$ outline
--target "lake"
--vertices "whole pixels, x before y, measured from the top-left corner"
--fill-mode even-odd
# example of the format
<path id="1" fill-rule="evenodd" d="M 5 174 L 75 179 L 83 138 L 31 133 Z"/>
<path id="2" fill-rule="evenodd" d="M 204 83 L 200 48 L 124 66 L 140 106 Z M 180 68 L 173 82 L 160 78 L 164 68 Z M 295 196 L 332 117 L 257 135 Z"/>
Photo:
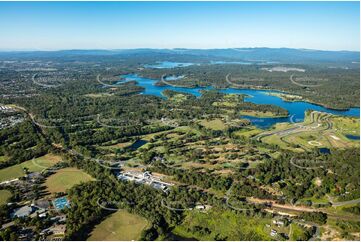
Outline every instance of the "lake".
<path id="1" fill-rule="evenodd" d="M 165 61 L 163 62 L 157 62 L 157 64 L 147 64 L 143 66 L 146 68 L 161 69 L 165 68 L 166 69 L 180 67 L 185 67 L 193 65 L 195 65 L 195 63 L 190 63 L 172 62 Z"/>
<path id="2" fill-rule="evenodd" d="M 273 125 L 280 122 L 302 122 L 304 119 L 305 110 L 312 110 L 329 113 L 337 115 L 341 115 L 359 117 L 360 115 L 360 108 L 351 108 L 348 110 L 342 111 L 330 109 L 317 105 L 303 101 L 293 102 L 287 102 L 278 97 L 269 95 L 269 93 L 278 91 L 258 90 L 241 89 L 229 88 L 227 89 L 218 89 L 219 92 L 230 94 L 244 94 L 248 95 L 245 99 L 245 101 L 260 104 L 273 104 L 288 110 L 290 116 L 281 118 L 261 118 L 249 116 L 241 116 L 250 120 L 252 124 L 260 128 L 268 128 Z M 125 79 L 118 84 L 128 81 L 137 81 L 138 85 L 144 87 L 142 94 L 149 95 L 153 95 L 164 98 L 162 92 L 167 89 L 191 94 L 198 97 L 201 95 L 200 90 L 214 90 L 214 87 L 203 87 L 191 88 L 168 86 L 156 86 L 154 85 L 158 80 L 141 77 L 135 74 L 122 75 L 121 77 Z"/>
<path id="3" fill-rule="evenodd" d="M 136 141 L 134 143 L 128 147 L 127 148 L 127 149 L 134 150 L 138 149 L 139 148 L 147 143 L 148 143 L 148 141 L 142 140 L 141 139 Z"/>
<path id="4" fill-rule="evenodd" d="M 181 67 L 186 67 L 194 65 L 201 65 L 201 63 L 179 62 L 164 61 L 162 62 L 158 62 L 155 64 L 147 64 L 143 65 L 144 68 L 155 69 L 167 69 Z M 224 64 L 243 65 L 249 65 L 256 64 L 258 65 L 275 64 L 279 62 L 265 61 L 248 61 L 250 62 L 242 61 L 211 61 L 208 63 L 202 63 L 205 65 L 209 65 L 207 64 L 214 65 Z"/>
<path id="5" fill-rule="evenodd" d="M 351 140 L 360 140 L 360 136 L 358 135 L 356 135 L 346 134 L 346 137 Z"/>

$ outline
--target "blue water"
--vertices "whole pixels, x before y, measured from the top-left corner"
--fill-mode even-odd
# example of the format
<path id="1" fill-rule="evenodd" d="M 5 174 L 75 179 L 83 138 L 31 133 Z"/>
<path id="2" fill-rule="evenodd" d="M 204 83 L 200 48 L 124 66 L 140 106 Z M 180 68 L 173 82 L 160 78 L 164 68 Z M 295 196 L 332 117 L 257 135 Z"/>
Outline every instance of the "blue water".
<path id="1" fill-rule="evenodd" d="M 138 140 L 134 142 L 131 146 L 127 147 L 128 149 L 135 150 L 139 148 L 149 142 L 145 140 Z"/>
<path id="2" fill-rule="evenodd" d="M 165 61 L 163 62 L 157 62 L 157 64 L 147 64 L 143 66 L 146 68 L 162 69 L 164 68 L 166 69 L 178 67 L 185 67 L 193 65 L 195 65 L 195 63 L 190 63 L 172 62 Z"/>
<path id="3" fill-rule="evenodd" d="M 276 96 L 267 95 L 267 93 L 276 91 L 254 90 L 229 88 L 227 89 L 223 89 L 217 90 L 223 93 L 232 94 L 244 94 L 248 95 L 245 99 L 245 101 L 252 102 L 258 104 L 273 104 L 288 110 L 290 116 L 282 118 L 262 118 L 247 116 L 241 116 L 250 119 L 252 124 L 260 128 L 268 128 L 273 125 L 280 122 L 302 122 L 304 119 L 305 110 L 312 110 L 330 113 L 331 114 L 360 117 L 360 108 L 351 108 L 345 111 L 332 110 L 321 106 L 302 101 L 296 102 L 287 102 Z M 191 94 L 198 97 L 201 95 L 200 90 L 214 90 L 214 87 L 204 87 L 190 88 L 167 86 L 157 86 L 153 85 L 159 80 L 144 78 L 133 74 L 130 74 L 122 76 L 126 81 L 130 81 L 134 80 L 138 82 L 138 85 L 146 88 L 142 94 L 163 97 L 161 93 L 167 89 Z"/>
<path id="4" fill-rule="evenodd" d="M 255 64 L 250 62 L 234 61 L 211 61 L 210 64 L 235 64 L 244 65 L 248 65 Z"/>
<path id="5" fill-rule="evenodd" d="M 324 148 L 319 148 L 319 152 L 323 154 L 331 154 L 331 150 L 327 148 L 323 147 Z"/>
<path id="6" fill-rule="evenodd" d="M 360 140 L 360 136 L 358 135 L 345 134 L 347 135 L 345 136 L 349 139 L 354 140 Z"/>

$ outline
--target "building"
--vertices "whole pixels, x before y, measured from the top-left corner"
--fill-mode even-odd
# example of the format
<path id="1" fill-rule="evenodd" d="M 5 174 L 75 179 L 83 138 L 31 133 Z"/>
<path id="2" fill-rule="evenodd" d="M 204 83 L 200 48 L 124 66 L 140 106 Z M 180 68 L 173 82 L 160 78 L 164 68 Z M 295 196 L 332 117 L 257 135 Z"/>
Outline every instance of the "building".
<path id="1" fill-rule="evenodd" d="M 196 205 L 195 208 L 199 210 L 205 210 L 206 208 L 206 206 L 204 205 Z"/>
<path id="2" fill-rule="evenodd" d="M 161 181 L 161 178 L 154 176 L 149 172 L 147 171 L 143 173 L 139 172 L 133 172 L 129 171 L 124 173 L 119 173 L 117 177 L 118 177 L 119 180 L 128 181 L 133 181 L 136 183 L 141 184 L 145 184 L 149 185 L 154 188 L 166 192 L 168 191 L 170 186 L 173 186 L 173 184 Z"/>
<path id="3" fill-rule="evenodd" d="M 33 213 L 35 210 L 35 208 L 31 206 L 24 206 L 22 207 L 21 207 L 17 209 L 15 209 L 11 216 L 13 218 L 17 217 L 19 218 L 26 217 Z"/>
<path id="4" fill-rule="evenodd" d="M 50 204 L 48 200 L 38 200 L 34 202 L 33 206 L 37 207 L 39 209 L 45 209 L 45 210 L 49 208 L 50 206 Z"/>
<path id="5" fill-rule="evenodd" d="M 272 229 L 270 233 L 271 236 L 273 237 L 277 235 L 277 231 L 273 229 Z"/>
<path id="6" fill-rule="evenodd" d="M 272 223 L 280 227 L 281 226 L 285 226 L 286 220 L 287 219 L 275 219 L 271 222 L 274 222 Z"/>

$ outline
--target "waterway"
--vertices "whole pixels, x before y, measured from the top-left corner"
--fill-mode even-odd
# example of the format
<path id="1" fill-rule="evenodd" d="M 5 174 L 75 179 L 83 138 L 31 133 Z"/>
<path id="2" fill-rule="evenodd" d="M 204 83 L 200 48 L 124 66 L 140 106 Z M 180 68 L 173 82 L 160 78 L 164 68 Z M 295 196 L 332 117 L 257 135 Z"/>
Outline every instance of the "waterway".
<path id="1" fill-rule="evenodd" d="M 312 110 L 339 115 L 359 117 L 360 115 L 360 108 L 351 108 L 348 110 L 343 111 L 330 109 L 317 105 L 303 101 L 291 102 L 287 102 L 276 96 L 269 95 L 270 92 L 274 92 L 276 91 L 260 90 L 239 89 L 231 88 L 226 89 L 219 89 L 218 91 L 229 94 L 246 94 L 247 96 L 245 99 L 246 102 L 252 102 L 258 104 L 271 104 L 276 105 L 285 109 L 289 112 L 289 116 L 280 118 L 261 118 L 249 116 L 241 116 L 250 120 L 252 124 L 260 128 L 268 128 L 273 125 L 280 122 L 302 122 L 304 119 L 305 110 Z M 128 81 L 137 81 L 138 85 L 143 87 L 145 89 L 141 94 L 158 96 L 164 98 L 162 92 L 167 89 L 191 94 L 197 97 L 201 95 L 200 90 L 214 90 L 214 87 L 201 87 L 191 88 L 168 86 L 156 86 L 155 84 L 158 80 L 141 77 L 135 74 L 123 75 L 119 84 Z"/>

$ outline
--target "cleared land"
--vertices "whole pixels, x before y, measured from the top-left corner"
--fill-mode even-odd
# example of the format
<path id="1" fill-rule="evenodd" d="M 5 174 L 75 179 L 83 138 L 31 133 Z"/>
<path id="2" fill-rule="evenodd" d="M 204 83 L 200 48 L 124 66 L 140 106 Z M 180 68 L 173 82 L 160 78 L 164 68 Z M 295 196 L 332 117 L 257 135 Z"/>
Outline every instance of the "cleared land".
<path id="1" fill-rule="evenodd" d="M 265 112 L 250 110 L 245 110 L 240 112 L 240 115 L 250 116 L 255 117 L 266 118 L 270 117 L 268 118 L 284 117 L 287 117 L 287 115 L 278 115 L 272 112 L 267 111 Z"/>
<path id="2" fill-rule="evenodd" d="M 10 198 L 12 194 L 11 193 L 10 191 L 6 190 L 0 190 L 0 206 L 6 204 L 8 199 Z"/>
<path id="3" fill-rule="evenodd" d="M 54 174 L 48 177 L 45 183 L 47 189 L 50 193 L 63 192 L 64 192 L 74 186 L 83 182 L 93 181 L 94 179 L 88 174 L 76 168 L 66 168 L 58 170 L 55 174 Z"/>
<path id="4" fill-rule="evenodd" d="M 359 118 L 346 117 L 331 115 L 325 113 L 313 111 L 306 114 L 304 122 L 291 124 L 286 123 L 282 123 L 275 125 L 273 130 L 267 131 L 256 135 L 255 138 L 269 144 L 275 144 L 284 149 L 291 149 L 297 151 L 308 151 L 318 147 L 336 148 L 358 147 L 360 143 L 359 140 L 352 140 L 347 138 L 346 135 L 359 135 L 360 133 Z"/>
<path id="5" fill-rule="evenodd" d="M 230 211 L 222 211 L 212 209 L 206 213 L 195 211 L 188 212 L 184 222 L 173 230 L 173 233 L 184 238 L 194 238 L 197 240 L 271 240 L 268 229 L 265 224 L 271 224 L 271 220 L 266 218 L 252 218 L 239 214 L 238 215 Z"/>
<path id="6" fill-rule="evenodd" d="M 33 160 L 29 160 L 24 162 L 20 164 L 14 165 L 0 170 L 0 182 L 17 178 L 21 177 L 25 175 L 24 169 L 27 168 L 29 172 L 39 172 L 45 169 L 54 165 L 61 160 L 61 157 L 52 154 L 48 154 L 41 157 L 39 157 Z"/>
<path id="7" fill-rule="evenodd" d="M 203 120 L 199 123 L 206 128 L 214 130 L 222 130 L 226 129 L 226 126 L 224 122 L 220 119 L 216 119 L 212 120 L 209 121 L 207 120 Z"/>
<path id="8" fill-rule="evenodd" d="M 94 228 L 88 240 L 89 241 L 122 241 L 139 240 L 141 233 L 148 225 L 147 220 L 137 215 L 129 213 L 125 210 L 119 210 L 110 216 Z"/>

